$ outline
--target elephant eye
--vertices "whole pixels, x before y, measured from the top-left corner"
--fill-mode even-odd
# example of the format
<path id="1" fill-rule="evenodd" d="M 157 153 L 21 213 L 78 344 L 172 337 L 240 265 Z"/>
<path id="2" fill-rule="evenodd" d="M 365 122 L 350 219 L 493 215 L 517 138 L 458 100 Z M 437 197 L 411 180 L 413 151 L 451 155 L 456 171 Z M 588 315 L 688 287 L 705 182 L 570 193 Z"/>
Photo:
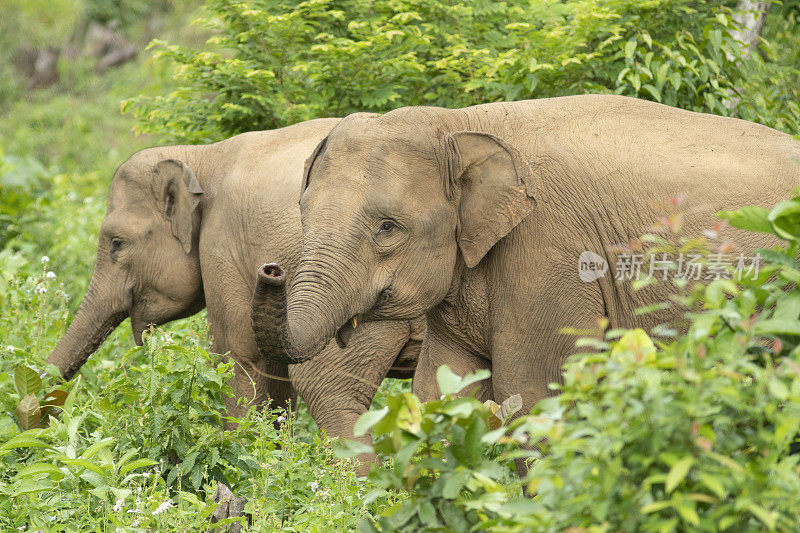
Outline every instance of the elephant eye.
<path id="1" fill-rule="evenodd" d="M 383 233 L 390 232 L 395 228 L 395 224 L 393 221 L 389 220 L 385 220 L 381 222 L 378 233 Z"/>
<path id="2" fill-rule="evenodd" d="M 116 238 L 111 240 L 111 252 L 110 254 L 113 260 L 117 258 L 117 253 L 123 245 L 123 241 L 120 239 Z"/>

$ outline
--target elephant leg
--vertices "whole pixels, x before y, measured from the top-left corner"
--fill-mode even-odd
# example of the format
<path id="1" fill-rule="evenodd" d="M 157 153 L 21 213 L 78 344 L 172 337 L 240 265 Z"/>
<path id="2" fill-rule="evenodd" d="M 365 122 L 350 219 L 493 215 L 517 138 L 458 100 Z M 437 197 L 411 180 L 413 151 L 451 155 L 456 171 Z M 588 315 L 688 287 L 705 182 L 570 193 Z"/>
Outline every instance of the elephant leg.
<path id="1" fill-rule="evenodd" d="M 352 428 L 359 416 L 368 410 L 376 391 L 388 373 L 393 363 L 409 339 L 409 327 L 406 321 L 388 321 L 364 324 L 356 330 L 345 349 L 340 349 L 334 341 L 328 344 L 321 354 L 306 363 L 291 365 L 289 371 L 292 382 L 308 407 L 319 427 L 328 437 L 355 440 L 368 444 L 372 442 L 369 435 L 354 437 Z M 358 474 L 365 476 L 375 459 L 374 453 L 359 456 Z"/>
<path id="2" fill-rule="evenodd" d="M 540 310 L 529 315 L 535 317 L 524 328 L 515 329 L 517 323 L 509 317 L 502 318 L 493 323 L 499 324 L 492 342 L 492 385 L 495 402 L 501 403 L 512 395 L 519 394 L 522 398 L 522 407 L 515 416 L 527 415 L 538 401 L 559 393 L 551 388 L 549 384 L 562 382 L 562 368 L 567 356 L 576 352 L 575 345 L 578 336 L 559 332 L 563 328 L 567 327 L 590 331 L 597 329 L 597 318 L 603 315 L 602 301 L 588 298 L 586 301 L 570 304 L 564 301 L 543 303 L 541 309 L 547 309 L 546 313 Z M 514 462 L 521 477 L 528 471 L 525 459 L 518 459 Z M 575 293 L 581 288 L 576 286 Z"/>
<path id="3" fill-rule="evenodd" d="M 491 361 L 479 356 L 449 340 L 429 324 L 422 346 L 417 367 L 412 384 L 413 391 L 423 402 L 439 399 L 441 395 L 436 379 L 436 372 L 439 367 L 446 364 L 456 374 L 463 377 L 480 369 L 491 369 Z M 467 394 L 478 388 L 474 396 L 482 402 L 493 398 L 492 385 L 491 380 L 483 380 L 460 393 Z"/>

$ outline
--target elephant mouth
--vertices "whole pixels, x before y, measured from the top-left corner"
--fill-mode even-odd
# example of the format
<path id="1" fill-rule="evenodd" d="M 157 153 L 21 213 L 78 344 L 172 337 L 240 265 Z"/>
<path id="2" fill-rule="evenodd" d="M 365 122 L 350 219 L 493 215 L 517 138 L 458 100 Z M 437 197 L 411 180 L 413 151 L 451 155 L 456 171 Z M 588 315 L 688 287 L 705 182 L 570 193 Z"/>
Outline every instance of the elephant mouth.
<path id="1" fill-rule="evenodd" d="M 354 315 L 343 324 L 336 332 L 335 337 L 338 346 L 344 350 L 348 343 L 359 323 L 367 322 L 373 318 L 374 311 L 386 302 L 389 297 L 389 285 L 379 293 L 370 307 L 366 312 Z"/>
<path id="2" fill-rule="evenodd" d="M 359 315 L 355 315 L 338 329 L 335 335 L 335 338 L 338 346 L 342 349 L 346 348 L 347 345 L 359 322 Z"/>

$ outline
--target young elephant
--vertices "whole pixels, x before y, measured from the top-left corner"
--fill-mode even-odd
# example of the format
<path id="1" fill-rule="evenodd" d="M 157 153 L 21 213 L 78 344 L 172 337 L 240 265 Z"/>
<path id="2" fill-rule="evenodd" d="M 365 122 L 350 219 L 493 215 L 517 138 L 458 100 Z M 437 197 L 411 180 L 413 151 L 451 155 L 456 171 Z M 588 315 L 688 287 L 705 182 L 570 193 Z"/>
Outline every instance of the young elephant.
<path id="1" fill-rule="evenodd" d="M 617 264 L 612 258 L 613 247 L 649 232 L 669 196 L 686 193 L 686 231 L 695 234 L 715 223 L 714 212 L 750 204 L 772 206 L 800 183 L 800 144 L 786 134 L 740 120 L 688 112 L 653 103 L 616 96 L 577 96 L 524 102 L 488 104 L 464 109 L 402 108 L 383 115 L 352 114 L 335 127 L 307 163 L 301 200 L 304 245 L 299 267 L 285 297 L 281 269 L 275 265 L 262 269 L 255 317 L 270 316 L 275 327 L 264 329 L 253 323 L 264 347 L 301 361 L 314 357 L 334 335 L 344 341 L 357 324 L 388 319 L 407 319 L 426 312 L 427 328 L 413 386 L 424 401 L 438 397 L 434 370 L 444 363 L 462 373 L 475 367 L 492 366 L 491 393 L 498 402 L 518 392 L 523 398 L 523 412 L 551 392 L 547 384 L 560 381 L 562 364 L 573 348 L 574 337 L 558 333 L 564 326 L 595 329 L 597 317 L 607 317 L 611 326 L 651 326 L 676 314 L 675 310 L 639 317 L 634 311 L 640 305 L 668 300 L 668 283 L 638 292 L 616 278 Z M 579 258 L 584 250 L 596 253 L 611 268 L 608 274 L 584 283 L 579 276 Z M 772 243 L 765 237 L 730 230 L 744 253 Z"/>
<path id="2" fill-rule="evenodd" d="M 398 360 L 410 378 L 424 332 L 424 319 L 377 323 L 364 329 L 346 350 L 331 344 L 314 362 L 289 368 L 284 364 L 267 362 L 259 355 L 250 324 L 251 301 L 257 268 L 265 258 L 279 258 L 293 273 L 299 260 L 301 245 L 300 213 L 297 205 L 304 160 L 339 119 L 319 119 L 272 131 L 246 133 L 212 145 L 153 148 L 136 153 L 118 169 L 111 184 L 107 214 L 101 227 L 95 271 L 79 311 L 61 341 L 48 359 L 68 380 L 122 320 L 129 316 L 136 343 L 141 343 L 142 332 L 151 324 L 157 325 L 192 315 L 207 306 L 214 353 L 230 353 L 236 363 L 232 389 L 251 403 L 263 403 L 269 396 L 275 405 L 283 405 L 299 392 L 319 425 L 331 436 L 352 437 L 353 423 L 367 409 L 379 384 Z M 227 400 L 228 412 L 240 416 L 246 408 L 231 398 Z"/>

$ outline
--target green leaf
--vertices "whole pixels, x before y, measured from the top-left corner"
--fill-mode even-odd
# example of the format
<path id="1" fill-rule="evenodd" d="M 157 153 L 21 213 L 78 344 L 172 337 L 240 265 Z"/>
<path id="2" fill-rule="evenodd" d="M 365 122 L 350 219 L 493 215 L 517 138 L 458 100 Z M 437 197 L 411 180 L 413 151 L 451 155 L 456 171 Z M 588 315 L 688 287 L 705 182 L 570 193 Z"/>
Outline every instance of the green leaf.
<path id="1" fill-rule="evenodd" d="M 774 530 L 776 526 L 780 514 L 776 511 L 770 511 L 754 503 L 748 503 L 745 507 L 749 512 L 766 525 L 769 530 Z"/>
<path id="2" fill-rule="evenodd" d="M 436 512 L 433 506 L 430 501 L 424 500 L 420 500 L 418 510 L 418 514 L 422 523 L 432 527 L 438 525 L 438 522 Z"/>
<path id="3" fill-rule="evenodd" d="M 647 514 L 659 511 L 673 506 L 673 501 L 658 501 L 643 506 L 639 509 L 642 513 Z"/>
<path id="4" fill-rule="evenodd" d="M 146 458 L 141 458 L 133 461 L 123 466 L 120 470 L 120 475 L 124 476 L 124 475 L 133 470 L 139 468 L 151 466 L 154 466 L 158 464 L 156 461 Z"/>
<path id="5" fill-rule="evenodd" d="M 442 496 L 447 499 L 455 499 L 459 494 L 466 483 L 473 474 L 468 470 L 458 470 L 453 472 L 447 480 L 442 490 Z"/>
<path id="6" fill-rule="evenodd" d="M 784 240 L 791 241 L 800 239 L 800 200 L 794 199 L 781 202 L 774 207 L 768 214 L 767 219 L 771 224 L 774 233 Z"/>
<path id="7" fill-rule="evenodd" d="M 724 499 L 726 492 L 722 483 L 718 478 L 708 473 L 703 472 L 698 475 L 699 481 L 706 487 L 710 490 L 720 499 Z"/>
<path id="8" fill-rule="evenodd" d="M 787 319 L 767 319 L 755 323 L 753 327 L 753 333 L 756 335 L 800 335 L 800 321 Z"/>
<path id="9" fill-rule="evenodd" d="M 448 365 L 442 365 L 437 370 L 436 376 L 440 391 L 442 395 L 453 394 L 457 394 L 470 385 L 483 380 L 489 378 L 491 374 L 490 371 L 483 369 L 467 375 L 463 378 L 453 373 Z"/>
<path id="10" fill-rule="evenodd" d="M 371 427 L 384 418 L 389 411 L 388 407 L 384 407 L 376 410 L 370 410 L 361 415 L 356 422 L 353 429 L 353 435 L 357 437 L 364 435 L 368 432 Z"/>
<path id="11" fill-rule="evenodd" d="M 638 44 L 636 40 L 630 40 L 626 42 L 624 49 L 625 59 L 629 59 L 633 58 L 637 45 Z"/>
<path id="12" fill-rule="evenodd" d="M 768 219 L 769 211 L 765 208 L 753 206 L 746 206 L 734 211 L 718 211 L 717 216 L 729 222 L 731 226 L 741 229 L 771 234 L 775 234 L 773 228 Z"/>
<path id="13" fill-rule="evenodd" d="M 698 515 L 694 505 L 685 500 L 681 500 L 675 507 L 678 512 L 684 520 L 695 526 L 699 524 L 700 519 Z"/>
<path id="14" fill-rule="evenodd" d="M 51 464 L 39 462 L 40 463 L 34 463 L 23 468 L 16 474 L 15 478 L 19 480 L 44 474 L 46 474 L 52 479 L 57 481 L 64 478 L 64 473 L 57 467 Z"/>
<path id="15" fill-rule="evenodd" d="M 686 456 L 675 463 L 671 468 L 667 476 L 665 484 L 665 490 L 667 494 L 671 493 L 683 480 L 685 478 L 694 462 L 694 457 L 690 456 Z"/>
<path id="16" fill-rule="evenodd" d="M 49 447 L 45 442 L 26 434 L 20 434 L 9 440 L 0 446 L 0 450 L 5 450 L 28 447 L 37 448 Z"/>
<path id="17" fill-rule="evenodd" d="M 37 372 L 31 368 L 23 365 L 16 368 L 14 372 L 14 379 L 16 390 L 21 398 L 30 395 L 35 395 L 41 390 L 41 379 Z"/>
<path id="18" fill-rule="evenodd" d="M 21 483 L 12 493 L 13 496 L 17 496 L 25 494 L 32 494 L 41 492 L 46 490 L 50 490 L 53 486 L 53 482 L 48 479 L 47 481 L 42 480 L 34 481 L 26 481 Z"/>
<path id="19" fill-rule="evenodd" d="M 661 91 L 657 88 L 651 84 L 644 84 L 641 88 L 645 90 L 653 97 L 656 102 L 661 102 L 662 98 Z"/>
<path id="20" fill-rule="evenodd" d="M 109 487 L 107 485 L 104 485 L 88 490 L 89 493 L 101 499 L 105 499 L 109 491 Z"/>
<path id="21" fill-rule="evenodd" d="M 106 477 L 106 472 L 99 466 L 84 458 L 71 459 L 67 458 L 60 458 L 61 462 L 71 466 L 77 466 L 91 471 L 97 474 L 102 477 Z"/>
<path id="22" fill-rule="evenodd" d="M 106 448 L 114 444 L 114 439 L 111 437 L 106 437 L 88 447 L 81 455 L 82 458 L 89 459 L 93 457 L 97 452 L 103 448 Z"/>
<path id="23" fill-rule="evenodd" d="M 800 292 L 795 291 L 788 294 L 777 302 L 775 311 L 772 317 L 773 319 L 796 320 L 800 317 Z"/>

